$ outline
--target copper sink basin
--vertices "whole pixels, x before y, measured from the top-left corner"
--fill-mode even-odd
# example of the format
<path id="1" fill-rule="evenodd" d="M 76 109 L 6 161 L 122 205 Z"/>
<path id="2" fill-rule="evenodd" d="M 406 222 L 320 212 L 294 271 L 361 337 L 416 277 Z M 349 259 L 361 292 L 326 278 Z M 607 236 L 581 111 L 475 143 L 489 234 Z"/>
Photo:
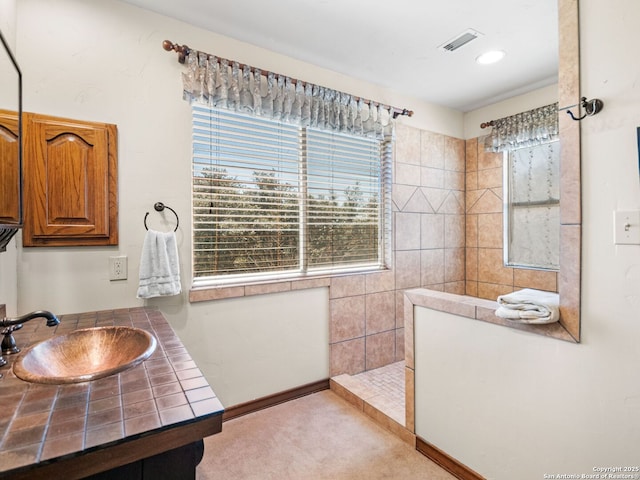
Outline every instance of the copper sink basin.
<path id="1" fill-rule="evenodd" d="M 122 326 L 109 326 L 76 330 L 41 342 L 26 350 L 13 365 L 14 374 L 23 380 L 36 383 L 55 384 L 63 384 L 85 382 L 108 376 L 138 365 L 150 356 L 155 350 L 157 343 L 153 335 L 141 329 Z"/>

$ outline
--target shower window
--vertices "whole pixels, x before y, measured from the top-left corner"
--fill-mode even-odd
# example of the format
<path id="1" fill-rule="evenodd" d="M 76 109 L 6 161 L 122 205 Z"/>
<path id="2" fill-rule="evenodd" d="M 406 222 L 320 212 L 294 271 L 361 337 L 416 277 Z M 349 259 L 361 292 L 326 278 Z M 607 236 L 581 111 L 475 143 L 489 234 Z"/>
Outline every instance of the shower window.
<path id="1" fill-rule="evenodd" d="M 558 140 L 543 144 L 505 151 L 505 189 L 504 202 L 505 238 L 504 261 L 507 266 L 552 270 L 559 270 L 560 195 L 559 174 L 560 145 Z"/>

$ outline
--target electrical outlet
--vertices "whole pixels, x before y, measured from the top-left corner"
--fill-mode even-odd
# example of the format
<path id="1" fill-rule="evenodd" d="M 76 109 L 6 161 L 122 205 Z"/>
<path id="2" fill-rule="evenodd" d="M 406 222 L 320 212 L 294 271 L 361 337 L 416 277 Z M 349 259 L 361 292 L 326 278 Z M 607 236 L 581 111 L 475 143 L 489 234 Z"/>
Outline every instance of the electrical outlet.
<path id="1" fill-rule="evenodd" d="M 116 280 L 123 280 L 127 279 L 127 255 L 123 256 L 113 256 L 109 257 L 109 278 L 111 281 Z"/>

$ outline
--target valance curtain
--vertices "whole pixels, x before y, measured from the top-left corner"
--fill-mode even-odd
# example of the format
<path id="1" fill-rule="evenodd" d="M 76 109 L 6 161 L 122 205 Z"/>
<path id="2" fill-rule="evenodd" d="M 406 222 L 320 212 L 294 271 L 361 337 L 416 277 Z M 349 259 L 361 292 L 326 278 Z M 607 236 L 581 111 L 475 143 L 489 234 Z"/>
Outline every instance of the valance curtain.
<path id="1" fill-rule="evenodd" d="M 288 77 L 270 72 L 265 75 L 259 69 L 197 51 L 191 51 L 186 58 L 187 71 L 183 75 L 184 99 L 206 105 L 283 121 L 287 123 L 362 136 L 382 138 L 392 133 L 393 121 L 389 108 L 380 104 L 368 103 L 349 94 L 306 82 L 294 81 Z"/>
<path id="2" fill-rule="evenodd" d="M 485 139 L 485 147 L 486 151 L 498 152 L 542 144 L 558 139 L 558 103 L 549 105 L 492 121 L 493 127 L 491 132 Z"/>

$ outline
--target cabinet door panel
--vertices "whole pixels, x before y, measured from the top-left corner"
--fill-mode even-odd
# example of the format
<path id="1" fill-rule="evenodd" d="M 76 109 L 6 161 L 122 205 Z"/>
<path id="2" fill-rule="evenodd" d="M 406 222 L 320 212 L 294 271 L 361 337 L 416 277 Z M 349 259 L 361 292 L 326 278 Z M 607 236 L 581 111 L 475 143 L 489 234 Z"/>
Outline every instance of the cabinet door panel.
<path id="1" fill-rule="evenodd" d="M 51 197 L 58 197 L 67 201 L 51 201 L 47 202 L 48 210 L 48 225 L 63 225 L 67 224 L 86 225 L 92 225 L 95 214 L 94 202 L 89 201 L 96 198 L 102 192 L 95 192 L 93 184 L 95 180 L 93 174 L 97 169 L 93 146 L 87 143 L 80 137 L 74 134 L 66 133 L 48 141 L 46 147 L 45 163 L 47 172 L 46 177 L 46 188 Z M 95 223 L 100 222 L 97 218 Z"/>
<path id="2" fill-rule="evenodd" d="M 20 171 L 18 163 L 19 147 L 19 135 L 18 118 L 16 112 L 0 111 L 0 224 L 9 225 L 20 225 Z"/>
<path id="3" fill-rule="evenodd" d="M 117 234 L 116 156 L 116 129 L 114 125 L 67 120 L 30 114 L 26 123 L 25 174 L 25 230 L 23 240 L 24 246 L 51 245 L 117 245 Z"/>

